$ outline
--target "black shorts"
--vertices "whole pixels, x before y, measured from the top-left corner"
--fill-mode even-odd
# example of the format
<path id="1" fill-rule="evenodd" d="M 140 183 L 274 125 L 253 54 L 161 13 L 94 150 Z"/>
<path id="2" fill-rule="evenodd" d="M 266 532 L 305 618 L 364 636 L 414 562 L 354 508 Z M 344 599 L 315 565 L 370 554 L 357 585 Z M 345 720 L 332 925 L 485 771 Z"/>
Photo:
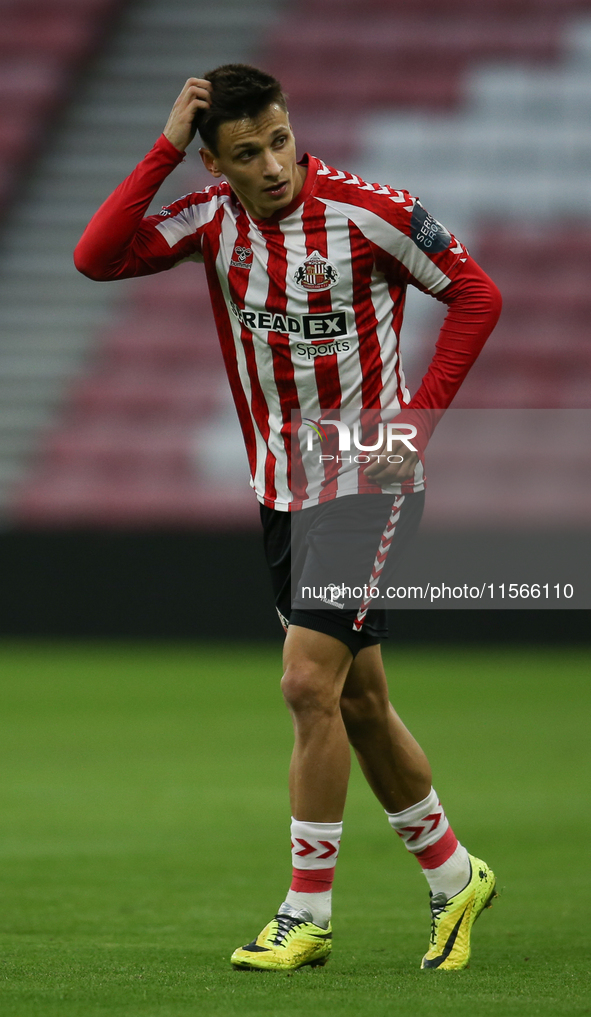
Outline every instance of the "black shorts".
<path id="1" fill-rule="evenodd" d="M 362 598 L 356 595 L 370 579 L 383 531 L 392 513 L 393 497 L 385 494 L 345 496 L 292 514 L 260 506 L 266 559 L 270 570 L 277 611 L 284 627 L 291 623 L 333 636 L 348 646 L 354 656 L 364 647 L 377 644 L 388 637 L 388 609 L 369 607 L 360 632 L 353 627 Z M 380 588 L 393 579 L 400 562 L 419 526 L 424 506 L 424 492 L 405 496 L 380 580 Z M 339 606 L 332 607 L 333 592 L 321 599 L 317 594 L 326 590 L 327 584 L 335 584 L 334 589 L 350 595 L 338 596 Z"/>

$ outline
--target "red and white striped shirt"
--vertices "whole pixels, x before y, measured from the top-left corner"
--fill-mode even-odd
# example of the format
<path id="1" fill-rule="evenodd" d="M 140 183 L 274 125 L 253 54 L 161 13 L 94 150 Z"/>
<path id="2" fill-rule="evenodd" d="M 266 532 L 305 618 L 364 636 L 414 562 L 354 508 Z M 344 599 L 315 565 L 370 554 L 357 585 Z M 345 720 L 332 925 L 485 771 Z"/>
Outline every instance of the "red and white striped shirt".
<path id="1" fill-rule="evenodd" d="M 204 261 L 221 347 L 248 454 L 252 484 L 259 500 L 272 509 L 295 510 L 350 493 L 378 493 L 384 489 L 368 481 L 354 454 L 326 456 L 321 468 L 312 466 L 304 417 L 315 423 L 338 414 L 343 419 L 370 409 L 378 419 L 389 420 L 410 403 L 398 347 L 407 284 L 436 296 L 444 293 L 469 259 L 466 249 L 423 209 L 419 201 L 404 190 L 366 183 L 353 174 L 332 169 L 314 157 L 306 156 L 307 174 L 301 191 L 288 206 L 266 219 L 255 220 L 247 213 L 226 181 L 200 192 L 188 194 L 149 218 L 141 218 L 158 185 L 183 156 L 162 135 L 150 153 L 93 218 L 76 252 L 77 267 L 93 278 L 114 278 L 160 271 L 186 260 Z M 405 492 L 424 488 L 423 466 L 419 462 L 413 482 L 403 484 Z M 442 406 L 440 396 L 436 402 L 422 399 L 426 409 Z M 391 485 L 386 493 L 401 493 L 401 485 Z"/>

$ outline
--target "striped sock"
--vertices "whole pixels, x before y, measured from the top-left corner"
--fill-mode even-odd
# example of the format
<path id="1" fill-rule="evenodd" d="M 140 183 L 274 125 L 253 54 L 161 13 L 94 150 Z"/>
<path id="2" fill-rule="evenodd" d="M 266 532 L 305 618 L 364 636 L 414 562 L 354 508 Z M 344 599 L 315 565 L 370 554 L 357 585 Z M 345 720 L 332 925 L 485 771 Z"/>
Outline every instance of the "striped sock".
<path id="1" fill-rule="evenodd" d="M 391 826 L 404 841 L 407 849 L 417 857 L 433 894 L 443 892 L 449 898 L 464 888 L 470 879 L 471 869 L 467 850 L 458 841 L 450 826 L 434 789 L 432 787 L 430 794 L 422 801 L 399 813 L 393 814 L 386 813 Z"/>
<path id="2" fill-rule="evenodd" d="M 342 831 L 342 823 L 312 823 L 300 821 L 292 818 L 291 827 L 292 861 L 292 882 L 285 901 L 294 910 L 306 910 L 311 914 L 313 923 L 325 929 L 330 921 L 332 887 Z"/>

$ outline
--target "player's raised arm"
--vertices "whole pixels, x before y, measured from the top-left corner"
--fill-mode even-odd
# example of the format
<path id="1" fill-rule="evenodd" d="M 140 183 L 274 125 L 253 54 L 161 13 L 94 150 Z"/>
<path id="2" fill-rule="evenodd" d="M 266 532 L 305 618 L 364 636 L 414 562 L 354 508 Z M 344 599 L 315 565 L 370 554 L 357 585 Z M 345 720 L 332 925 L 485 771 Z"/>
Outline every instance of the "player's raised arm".
<path id="1" fill-rule="evenodd" d="M 74 252 L 74 263 L 81 273 L 96 281 L 107 281 L 148 274 L 172 267 L 182 257 L 176 249 L 171 249 L 151 219 L 144 219 L 148 206 L 167 176 L 182 161 L 185 149 L 195 134 L 193 119 L 197 110 L 210 106 L 211 86 L 205 79 L 189 78 L 175 102 L 163 133 L 152 149 L 127 178 L 107 199 L 92 218 Z M 195 252 L 183 251 L 185 256 Z"/>
<path id="2" fill-rule="evenodd" d="M 196 132 L 194 120 L 197 109 L 210 107 L 212 85 L 207 79 L 192 78 L 188 79 L 174 104 L 163 132 L 164 136 L 180 151 L 184 152 L 194 137 Z"/>

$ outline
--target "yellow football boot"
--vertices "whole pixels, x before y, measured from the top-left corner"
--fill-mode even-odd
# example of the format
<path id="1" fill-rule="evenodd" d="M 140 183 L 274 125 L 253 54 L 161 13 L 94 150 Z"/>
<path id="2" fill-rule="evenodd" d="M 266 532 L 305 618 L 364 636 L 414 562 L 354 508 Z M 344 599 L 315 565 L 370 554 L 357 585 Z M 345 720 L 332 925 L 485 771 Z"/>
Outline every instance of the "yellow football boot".
<path id="1" fill-rule="evenodd" d="M 471 877 L 465 888 L 448 899 L 443 892 L 431 896 L 430 904 L 432 917 L 429 948 L 421 963 L 421 969 L 460 970 L 467 966 L 470 958 L 470 936 L 473 923 L 485 908 L 492 906 L 492 900 L 496 896 L 494 874 L 485 862 L 470 855 Z"/>
<path id="2" fill-rule="evenodd" d="M 312 915 L 306 910 L 295 911 L 291 909 L 283 911 L 284 904 L 278 913 L 253 942 L 234 951 L 231 958 L 234 969 L 243 970 L 289 971 L 308 965 L 315 967 L 324 965 L 328 959 L 332 944 L 332 932 L 330 922 L 326 930 L 317 926 L 311 921 Z"/>

